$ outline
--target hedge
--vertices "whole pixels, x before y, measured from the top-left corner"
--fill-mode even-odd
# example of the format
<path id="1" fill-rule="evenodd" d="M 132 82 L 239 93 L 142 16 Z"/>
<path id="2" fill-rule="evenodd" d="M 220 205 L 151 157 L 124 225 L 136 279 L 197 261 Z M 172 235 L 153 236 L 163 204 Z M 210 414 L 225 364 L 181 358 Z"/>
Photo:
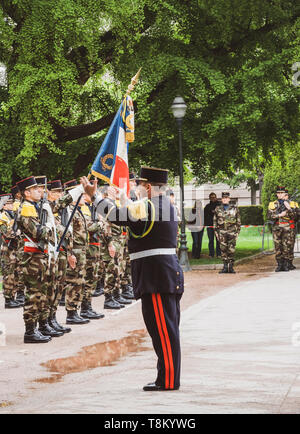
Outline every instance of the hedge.
<path id="1" fill-rule="evenodd" d="M 264 225 L 263 208 L 261 205 L 252 205 L 250 206 L 239 206 L 239 209 L 241 217 L 241 221 L 242 225 Z M 186 218 L 188 218 L 191 208 L 189 207 L 185 209 L 185 214 Z"/>

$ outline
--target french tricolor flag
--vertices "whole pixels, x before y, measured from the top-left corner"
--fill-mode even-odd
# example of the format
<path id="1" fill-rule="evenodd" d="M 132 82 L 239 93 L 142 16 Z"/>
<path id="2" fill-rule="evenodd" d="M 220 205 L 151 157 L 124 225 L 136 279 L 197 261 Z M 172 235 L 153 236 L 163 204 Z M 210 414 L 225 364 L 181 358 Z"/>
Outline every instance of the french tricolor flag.
<path id="1" fill-rule="evenodd" d="M 94 176 L 104 180 L 110 184 L 123 189 L 126 187 L 127 193 L 129 193 L 129 178 L 128 153 L 129 143 L 134 142 L 134 109 L 132 100 L 130 96 L 126 96 L 122 102 L 105 138 L 90 171 Z"/>

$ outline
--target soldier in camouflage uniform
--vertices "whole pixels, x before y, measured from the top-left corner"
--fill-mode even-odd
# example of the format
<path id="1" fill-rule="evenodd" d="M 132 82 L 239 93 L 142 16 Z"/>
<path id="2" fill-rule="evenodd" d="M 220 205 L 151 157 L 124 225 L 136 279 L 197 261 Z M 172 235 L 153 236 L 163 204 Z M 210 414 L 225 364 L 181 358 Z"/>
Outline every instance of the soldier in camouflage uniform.
<path id="1" fill-rule="evenodd" d="M 239 210 L 237 206 L 230 203 L 230 194 L 226 192 L 222 192 L 222 205 L 215 207 L 214 220 L 214 228 L 217 238 L 220 243 L 221 254 L 224 266 L 220 273 L 235 273 L 233 268 L 236 243 L 237 238 L 240 232 L 241 222 Z"/>
<path id="2" fill-rule="evenodd" d="M 124 248 L 123 249 L 122 228 L 106 220 L 101 240 L 101 256 L 105 265 L 104 288 L 105 301 L 104 304 L 104 309 L 118 309 L 123 308 L 125 304 L 130 304 L 131 301 L 122 297 L 120 293 L 120 277 L 121 273 L 120 266 L 120 261 L 122 261 Z M 116 190 L 112 187 L 105 187 L 102 192 L 104 197 L 105 197 L 113 203 L 116 203 L 109 197 L 110 193 L 110 190 Z"/>
<path id="3" fill-rule="evenodd" d="M 5 308 L 9 309 L 22 307 L 21 305 L 15 298 L 16 292 L 17 292 L 15 283 L 16 271 L 16 249 L 17 237 L 13 227 L 14 222 L 13 205 L 13 201 L 12 196 L 8 194 L 0 195 L 1 206 L 0 223 L 0 232 L 2 237 L 1 254 L 1 267 L 3 278 L 3 292 L 5 300 Z"/>
<path id="4" fill-rule="evenodd" d="M 73 233 L 73 244 L 72 253 L 76 258 L 76 265 L 74 269 L 70 265 L 67 267 L 66 282 L 66 296 L 67 324 L 84 324 L 89 323 L 89 319 L 79 316 L 78 311 L 81 305 L 85 283 L 86 269 L 86 254 L 88 246 L 88 241 L 87 222 L 80 208 L 86 204 L 82 196 L 72 221 Z M 64 184 L 66 192 L 72 193 L 78 185 L 76 180 L 72 180 Z M 69 195 L 67 194 L 60 199 L 60 202 L 69 202 Z M 71 213 L 75 206 L 76 201 L 73 202 L 70 208 Z"/>
<path id="5" fill-rule="evenodd" d="M 45 252 L 43 244 L 53 239 L 53 233 L 49 228 L 40 224 L 38 209 L 37 204 L 41 198 L 40 192 L 34 177 L 32 176 L 17 183 L 24 199 L 18 221 L 18 226 L 25 237 L 24 242 L 24 250 L 22 262 L 23 268 L 23 278 L 26 290 L 24 310 L 24 318 L 25 326 L 24 343 L 37 343 L 50 342 L 51 336 L 46 336 L 35 328 L 40 316 L 40 312 L 43 312 L 47 303 L 47 293 L 48 289 L 47 272 L 47 256 Z"/>
<path id="6" fill-rule="evenodd" d="M 275 250 L 275 255 L 278 265 L 275 272 L 288 271 L 290 270 L 289 263 L 291 255 L 291 250 L 294 249 L 295 237 L 295 226 L 296 210 L 291 208 L 289 202 L 284 199 L 286 194 L 286 187 L 277 186 L 277 196 L 278 200 L 269 203 L 268 210 L 268 218 L 273 224 L 272 232 Z"/>
<path id="7" fill-rule="evenodd" d="M 297 268 L 293 265 L 294 255 L 294 250 L 297 234 L 297 223 L 299 219 L 300 213 L 299 205 L 296 201 L 292 200 L 289 199 L 289 193 L 287 189 L 285 195 L 284 200 L 289 202 L 290 206 L 294 212 L 294 218 L 295 222 L 294 224 L 294 228 L 292 228 L 292 237 L 291 248 L 289 254 L 288 264 L 289 270 L 293 270 Z"/>
<path id="8" fill-rule="evenodd" d="M 81 210 L 86 219 L 89 242 L 86 258 L 86 272 L 85 283 L 80 315 L 84 318 L 93 319 L 99 319 L 105 316 L 96 312 L 92 308 L 92 296 L 96 288 L 97 283 L 99 279 L 100 249 L 100 234 L 103 229 L 103 223 L 100 222 L 96 215 L 96 209 L 91 203 L 91 199 L 88 195 L 84 194 L 85 205 L 81 206 Z"/>
<path id="9" fill-rule="evenodd" d="M 69 230 L 66 235 L 65 239 L 60 249 L 55 265 L 54 294 L 50 301 L 49 323 L 51 327 L 58 331 L 65 333 L 71 332 L 71 328 L 65 327 L 58 323 L 56 316 L 58 305 L 63 293 L 65 284 L 68 260 L 68 255 L 70 258 L 73 244 L 72 232 Z M 48 183 L 48 200 L 54 214 L 58 241 L 63 235 L 68 217 L 68 211 L 67 207 L 57 210 L 57 203 L 63 194 L 63 187 L 60 180 L 56 180 Z M 73 261 L 77 259 L 74 256 Z"/>
<path id="10" fill-rule="evenodd" d="M 15 279 L 15 284 L 17 291 L 16 299 L 22 307 L 25 302 L 25 290 L 23 281 L 22 276 L 22 269 L 21 262 L 23 254 L 24 246 L 24 242 L 23 238 L 20 233 L 20 235 L 16 237 L 16 256 Z M 11 189 L 11 193 L 14 200 L 13 207 L 14 217 L 16 221 L 17 219 L 19 209 L 21 202 L 21 194 L 16 184 Z"/>

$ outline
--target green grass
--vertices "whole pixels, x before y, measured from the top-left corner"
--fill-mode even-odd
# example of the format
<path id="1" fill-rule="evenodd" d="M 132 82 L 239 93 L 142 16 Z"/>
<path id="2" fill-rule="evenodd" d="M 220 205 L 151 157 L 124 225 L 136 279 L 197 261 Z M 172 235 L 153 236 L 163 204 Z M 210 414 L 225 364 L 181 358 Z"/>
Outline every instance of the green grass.
<path id="1" fill-rule="evenodd" d="M 262 227 L 257 228 L 253 227 L 247 228 L 242 228 L 237 241 L 236 251 L 235 258 L 239 259 L 259 253 L 261 251 L 262 243 Z M 205 228 L 202 243 L 202 250 L 200 259 L 190 259 L 190 265 L 205 264 L 215 264 L 222 263 L 221 259 L 214 258 L 210 259 L 209 255 L 208 244 L 207 230 Z M 268 232 L 265 236 L 265 250 L 273 249 L 273 244 L 272 235 Z M 189 230 L 187 230 L 187 243 L 190 253 L 192 249 L 192 238 L 191 234 Z"/>

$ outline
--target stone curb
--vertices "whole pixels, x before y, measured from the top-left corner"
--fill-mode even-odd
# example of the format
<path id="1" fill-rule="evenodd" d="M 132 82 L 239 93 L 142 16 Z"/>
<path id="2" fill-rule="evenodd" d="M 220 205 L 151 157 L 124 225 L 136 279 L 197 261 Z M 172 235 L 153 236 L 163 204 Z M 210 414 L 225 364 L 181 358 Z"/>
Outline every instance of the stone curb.
<path id="1" fill-rule="evenodd" d="M 223 264 L 206 264 L 202 265 L 192 265 L 192 270 L 218 270 L 223 268 Z M 248 261 L 265 255 L 267 253 L 263 252 L 261 252 L 254 255 L 248 256 L 244 258 L 238 259 L 240 260 L 235 261 L 235 264 L 240 264 Z M 268 251 L 268 254 L 272 254 L 274 252 L 272 251 Z"/>

